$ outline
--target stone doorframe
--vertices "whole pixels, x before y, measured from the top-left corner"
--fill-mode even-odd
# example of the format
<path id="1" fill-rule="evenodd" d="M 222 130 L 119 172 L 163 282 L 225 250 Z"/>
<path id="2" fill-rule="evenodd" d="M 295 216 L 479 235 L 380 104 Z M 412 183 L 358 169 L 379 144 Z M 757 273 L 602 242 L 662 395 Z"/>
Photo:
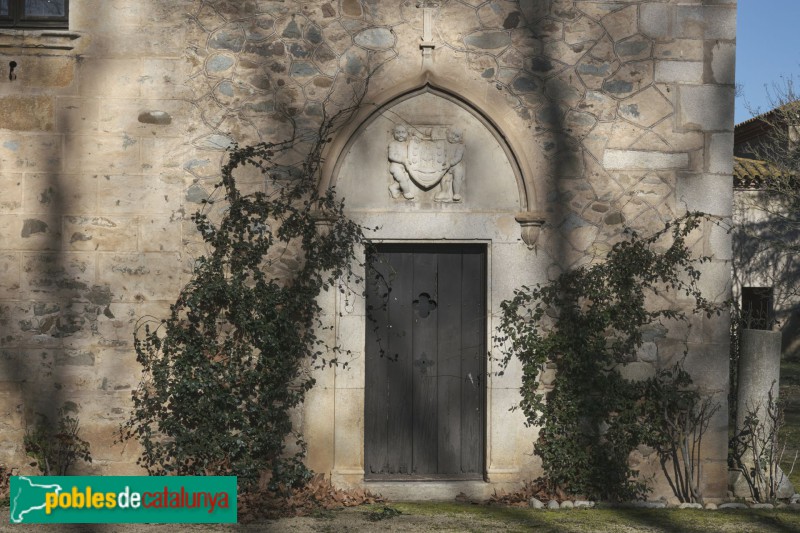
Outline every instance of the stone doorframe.
<path id="1" fill-rule="evenodd" d="M 323 312 L 319 336 L 330 346 L 340 346 L 338 361 L 347 365 L 316 371 L 317 385 L 307 394 L 303 415 L 303 430 L 308 446 L 308 464 L 314 471 L 327 473 L 338 486 L 362 486 L 391 498 L 452 498 L 460 492 L 477 497 L 488 497 L 495 489 L 508 487 L 540 474 L 538 462 L 532 455 L 532 445 L 536 437 L 535 429 L 524 428 L 524 418 L 520 411 L 509 411 L 519 399 L 520 368 L 513 364 L 501 375 L 496 375 L 498 352 L 493 346 L 492 337 L 497 327 L 500 302 L 511 297 L 514 288 L 545 281 L 547 268 L 552 262 L 545 252 L 531 250 L 525 237 L 525 222 L 533 221 L 537 234 L 543 218 L 529 207 L 537 205 L 531 174 L 530 154 L 513 148 L 513 137 L 497 128 L 498 121 L 492 121 L 462 98 L 445 91 L 426 78 L 424 85 L 396 91 L 393 97 L 376 100 L 383 103 L 365 107 L 350 127 L 344 129 L 330 145 L 322 172 L 321 188 L 335 185 L 342 177 L 338 172 L 362 130 L 387 109 L 403 101 L 425 93 L 433 93 L 467 110 L 492 132 L 505 151 L 516 177 L 520 209 L 470 211 L 467 205 L 456 211 L 401 207 L 395 210 L 360 209 L 347 211 L 349 216 L 364 227 L 380 228 L 368 235 L 377 242 L 396 243 L 483 243 L 487 247 L 486 284 L 486 345 L 491 352 L 486 365 L 485 481 L 457 481 L 453 482 L 409 481 L 388 482 L 364 481 L 364 378 L 366 311 L 361 286 L 348 286 L 343 280 L 339 287 L 322 295 L 319 302 Z M 363 256 L 355 272 L 364 275 Z"/>

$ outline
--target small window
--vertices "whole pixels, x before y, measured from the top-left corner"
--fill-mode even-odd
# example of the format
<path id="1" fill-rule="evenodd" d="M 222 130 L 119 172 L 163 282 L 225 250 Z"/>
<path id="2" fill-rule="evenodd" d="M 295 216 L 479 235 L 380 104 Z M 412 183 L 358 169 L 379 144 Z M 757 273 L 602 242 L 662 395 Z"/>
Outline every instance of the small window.
<path id="1" fill-rule="evenodd" d="M 745 328 L 750 329 L 771 330 L 774 322 L 773 297 L 773 289 L 770 287 L 744 287 L 742 290 L 742 316 Z"/>
<path id="2" fill-rule="evenodd" d="M 0 27 L 35 28 L 68 28 L 68 0 L 0 0 Z"/>

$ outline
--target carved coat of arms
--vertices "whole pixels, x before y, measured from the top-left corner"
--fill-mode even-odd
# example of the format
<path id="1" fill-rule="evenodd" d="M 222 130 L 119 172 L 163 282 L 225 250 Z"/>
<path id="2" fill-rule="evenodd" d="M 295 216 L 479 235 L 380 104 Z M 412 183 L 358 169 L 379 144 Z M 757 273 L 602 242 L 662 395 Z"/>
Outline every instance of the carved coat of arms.
<path id="1" fill-rule="evenodd" d="M 461 202 L 464 177 L 463 159 L 464 151 L 463 135 L 460 129 L 437 126 L 418 128 L 410 140 L 407 128 L 400 124 L 393 129 L 393 138 L 388 147 L 389 171 L 395 181 L 388 187 L 393 198 L 399 198 L 401 194 L 406 200 L 414 200 L 417 188 L 426 191 L 438 185 L 439 190 L 433 199 L 438 202 Z"/>
<path id="2" fill-rule="evenodd" d="M 438 184 L 449 169 L 445 140 L 425 140 L 413 135 L 408 144 L 408 156 L 406 168 L 414 182 L 423 190 L 427 190 Z"/>

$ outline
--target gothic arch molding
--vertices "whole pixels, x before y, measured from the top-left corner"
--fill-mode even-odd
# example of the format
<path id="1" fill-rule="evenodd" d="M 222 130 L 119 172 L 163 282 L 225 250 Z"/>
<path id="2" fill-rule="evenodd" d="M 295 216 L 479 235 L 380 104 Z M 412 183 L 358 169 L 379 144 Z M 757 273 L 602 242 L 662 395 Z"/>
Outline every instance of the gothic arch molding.
<path id="1" fill-rule="evenodd" d="M 323 153 L 324 162 L 321 171 L 320 190 L 336 185 L 344 159 L 362 131 L 388 109 L 406 100 L 428 93 L 450 101 L 466 111 L 481 123 L 494 137 L 502 148 L 514 172 L 519 196 L 520 219 L 540 218 L 541 206 L 536 191 L 534 176 L 541 173 L 543 158 L 532 152 L 532 143 L 523 143 L 523 139 L 514 134 L 514 126 L 508 123 L 507 116 L 509 110 L 483 98 L 484 106 L 477 105 L 478 99 L 471 95 L 469 90 L 455 90 L 429 72 L 420 79 L 416 79 L 397 86 L 379 95 L 369 103 L 363 104 L 354 117 L 338 133 Z"/>

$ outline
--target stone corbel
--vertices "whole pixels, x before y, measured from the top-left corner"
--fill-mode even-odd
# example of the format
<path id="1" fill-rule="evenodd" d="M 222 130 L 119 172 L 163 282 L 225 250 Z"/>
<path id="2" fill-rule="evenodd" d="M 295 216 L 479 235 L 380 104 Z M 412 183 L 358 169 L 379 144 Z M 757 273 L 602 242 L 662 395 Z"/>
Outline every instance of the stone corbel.
<path id="1" fill-rule="evenodd" d="M 327 236 L 330 232 L 333 226 L 339 217 L 336 214 L 324 211 L 316 211 L 311 214 L 311 216 L 314 221 L 316 230 L 319 235 L 323 237 Z"/>
<path id="2" fill-rule="evenodd" d="M 520 224 L 521 230 L 521 235 L 522 239 L 529 249 L 533 249 L 537 243 L 541 230 L 542 225 L 546 222 L 543 213 L 531 211 L 519 213 L 515 216 L 515 220 Z"/>

